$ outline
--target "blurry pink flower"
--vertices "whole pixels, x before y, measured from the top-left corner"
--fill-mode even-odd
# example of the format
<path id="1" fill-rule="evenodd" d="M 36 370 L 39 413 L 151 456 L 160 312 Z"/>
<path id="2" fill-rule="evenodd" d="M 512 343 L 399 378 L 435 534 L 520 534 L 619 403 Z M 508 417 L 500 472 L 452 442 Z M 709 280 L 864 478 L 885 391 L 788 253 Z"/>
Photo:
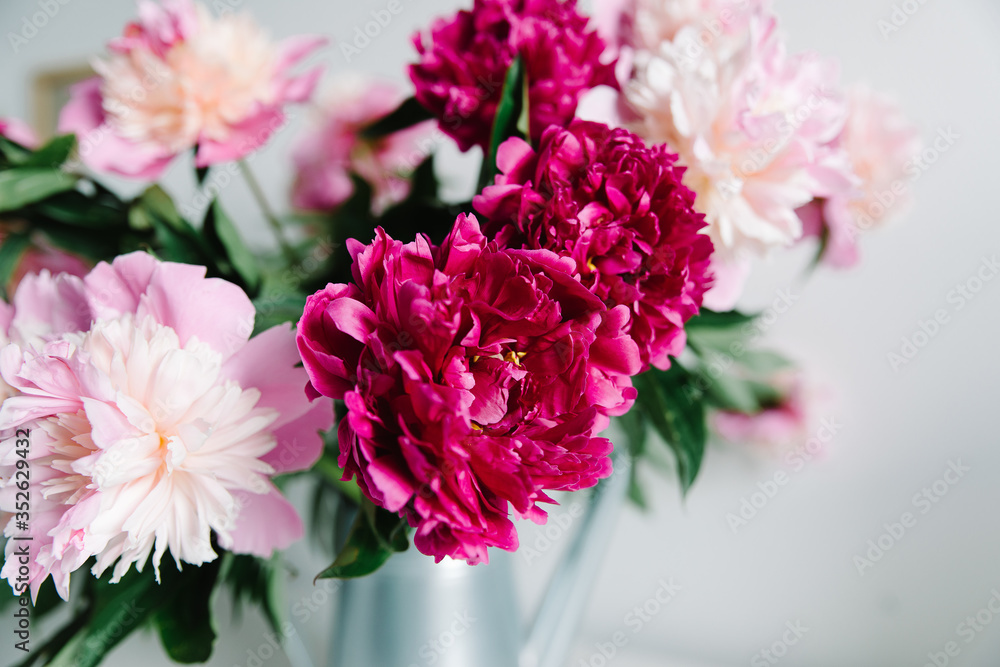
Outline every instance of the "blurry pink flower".
<path id="1" fill-rule="evenodd" d="M 284 121 L 283 105 L 308 100 L 319 76 L 319 68 L 297 77 L 288 70 L 325 41 L 315 37 L 297 37 L 275 45 L 248 15 L 234 14 L 213 17 L 205 6 L 186 0 L 164 0 L 162 6 L 148 0 L 139 0 L 139 20 L 127 26 L 123 36 L 109 42 L 110 55 L 93 63 L 98 76 L 75 85 L 60 118 L 60 131 L 77 133 L 82 161 L 92 168 L 142 179 L 156 179 L 174 157 L 183 152 L 197 147 L 196 165 L 200 167 L 240 159 L 261 146 Z"/>
<path id="2" fill-rule="evenodd" d="M 428 35 L 417 35 L 414 40 L 421 60 L 410 68 L 410 76 L 416 88 L 416 98 L 439 119 L 441 130 L 456 140 L 463 152 L 474 146 L 487 147 L 507 70 L 518 54 L 522 58 L 528 83 L 530 137 L 536 141 L 550 124 L 565 125 L 573 118 L 581 93 L 597 85 L 614 85 L 613 64 L 602 60 L 605 45 L 596 32 L 587 29 L 587 19 L 578 12 L 575 0 L 474 0 L 472 11 L 460 11 L 452 19 L 436 21 Z"/>
<path id="3" fill-rule="evenodd" d="M 25 276 L 31 273 L 39 273 L 43 270 L 47 270 L 54 274 L 65 273 L 82 277 L 92 268 L 83 258 L 55 247 L 49 243 L 41 233 L 31 234 L 31 243 L 17 259 L 17 263 L 5 287 L 8 294 L 14 293 L 18 285 Z M 13 231 L 19 231 L 24 227 L 21 223 L 0 221 L 0 247 L 6 239 Z"/>
<path id="4" fill-rule="evenodd" d="M 94 574 L 98 576 L 114 564 L 113 581 L 119 580 L 134 563 L 140 571 L 151 557 L 156 572 L 167 550 L 176 562 L 199 564 L 215 559 L 212 534 L 223 548 L 265 557 L 302 536 L 304 527 L 295 510 L 269 480 L 274 474 L 307 468 L 318 458 L 323 444 L 317 432 L 332 426 L 332 407 L 326 399 L 311 404 L 301 390 L 308 378 L 298 364 L 293 331 L 284 324 L 250 339 L 255 310 L 246 295 L 233 284 L 204 277 L 204 267 L 160 262 L 147 254 L 133 253 L 99 265 L 84 278 L 46 273 L 26 277 L 15 296 L 7 334 L 12 342 L 0 354 L 0 373 L 16 393 L 2 402 L 0 421 L 0 510 L 15 510 L 16 429 L 29 429 L 32 493 L 30 587 L 33 595 L 50 573 L 62 598 L 67 598 L 70 574 L 95 556 Z M 9 541 L 2 576 L 15 586 L 18 560 L 11 556 L 15 542 Z M 4 534 L 20 534 L 12 520 Z"/>
<path id="5" fill-rule="evenodd" d="M 904 115 L 896 102 L 863 86 L 856 86 L 848 91 L 849 112 L 843 132 L 835 142 L 846 156 L 846 167 L 860 184 L 856 187 L 839 189 L 828 193 L 798 211 L 805 225 L 805 236 L 826 236 L 823 260 L 834 267 L 852 267 L 858 260 L 857 238 L 860 233 L 902 215 L 909 207 L 912 199 L 906 169 L 909 162 L 921 149 L 919 130 Z"/>
<path id="6" fill-rule="evenodd" d="M 332 86 L 318 126 L 303 137 L 292 155 L 297 169 L 292 201 L 297 208 L 314 211 L 327 211 L 335 209 L 351 197 L 354 191 L 351 174 L 359 175 L 373 187 L 372 210 L 377 215 L 407 197 L 411 188 L 410 174 L 427 155 L 420 150 L 420 141 L 428 137 L 432 128 L 430 123 L 424 123 L 373 141 L 363 139 L 359 134 L 360 130 L 394 110 L 405 97 L 391 84 L 374 82 L 355 76 L 341 78 Z"/>
<path id="7" fill-rule="evenodd" d="M 676 165 L 677 157 L 661 144 L 648 149 L 639 137 L 624 129 L 610 129 L 604 124 L 575 120 L 566 128 L 551 126 L 543 135 L 536 150 L 520 139 L 510 139 L 499 148 L 497 181 L 474 198 L 474 207 L 490 221 L 486 228 L 503 247 L 543 248 L 573 259 L 582 283 L 610 307 L 625 306 L 630 313 L 629 334 L 638 346 L 644 369 L 652 365 L 665 370 L 685 346 L 684 324 L 698 312 L 712 279 L 708 271 L 713 244 L 702 232 L 705 218 L 694 210 L 695 196 L 681 181 L 684 169 Z"/>
<path id="8" fill-rule="evenodd" d="M 715 309 L 730 309 L 741 294 L 742 282 L 749 257 L 792 244 L 802 236 L 802 224 L 795 210 L 813 199 L 818 192 L 847 188 L 845 175 L 830 167 L 832 143 L 842 129 L 847 110 L 837 89 L 837 66 L 812 54 L 788 55 L 776 29 L 776 21 L 763 3 L 692 2 L 653 4 L 640 0 L 633 16 L 626 11 L 621 18 L 635 29 L 624 30 L 623 61 L 630 63 L 619 99 L 597 90 L 581 101 L 582 117 L 614 117 L 651 143 L 664 142 L 679 153 L 681 165 L 688 167 L 683 180 L 697 195 L 695 207 L 705 215 L 716 252 L 712 262 L 719 278 L 705 300 Z M 716 36 L 705 23 L 729 15 Z M 691 11 L 672 12 L 675 4 Z M 699 39 L 706 31 L 711 39 Z"/>
<path id="9" fill-rule="evenodd" d="M 26 123 L 16 118 L 0 118 L 0 135 L 25 147 L 31 149 L 37 148 L 39 143 L 37 136 L 32 128 Z"/>
<path id="10" fill-rule="evenodd" d="M 713 430 L 723 438 L 734 443 L 755 445 L 771 451 L 805 443 L 815 417 L 813 399 L 809 396 L 800 372 L 785 373 L 774 379 L 774 384 L 783 394 L 780 403 L 770 406 L 755 414 L 748 414 L 726 411 L 716 411 L 710 419 Z"/>
<path id="11" fill-rule="evenodd" d="M 424 236 L 407 245 L 389 238 L 380 228 L 370 246 L 349 240 L 356 285 L 332 284 L 309 298 L 298 331 L 298 345 L 314 393 L 345 400 L 349 413 L 340 426 L 340 465 L 374 504 L 405 515 L 416 531 L 414 542 L 419 551 L 439 559 L 448 556 L 476 563 L 488 560 L 488 546 L 515 550 L 519 541 L 509 514 L 544 522 L 546 514 L 537 504 L 551 502 L 545 491 L 589 488 L 611 473 L 610 441 L 593 436 L 609 424 L 607 415 L 627 411 L 637 395 L 628 378 L 639 370 L 639 351 L 625 332 L 630 314 L 624 306 L 609 309 L 571 274 L 575 262 L 546 250 L 508 250 L 482 236 L 476 218 L 462 215 L 441 247 L 433 247 Z"/>

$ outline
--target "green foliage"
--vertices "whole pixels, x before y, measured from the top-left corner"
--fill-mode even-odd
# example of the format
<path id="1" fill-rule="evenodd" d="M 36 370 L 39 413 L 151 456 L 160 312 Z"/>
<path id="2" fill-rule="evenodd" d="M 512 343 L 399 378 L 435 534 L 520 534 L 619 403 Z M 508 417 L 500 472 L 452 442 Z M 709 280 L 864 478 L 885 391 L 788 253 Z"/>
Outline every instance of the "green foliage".
<path id="1" fill-rule="evenodd" d="M 506 74 L 492 129 L 490 144 L 486 153 L 479 180 L 479 190 L 493 182 L 497 172 L 496 159 L 499 146 L 509 138 L 516 136 L 526 136 L 518 125 L 523 125 L 526 129 L 528 116 L 526 88 L 526 75 L 521 57 L 517 56 L 511 64 Z"/>
<path id="2" fill-rule="evenodd" d="M 260 283 L 260 273 L 257 260 L 247 247 L 232 221 L 224 211 L 219 201 L 215 200 L 209 208 L 201 230 L 213 252 L 222 273 L 235 274 L 239 276 L 243 284 L 251 293 L 255 292 Z"/>
<path id="3" fill-rule="evenodd" d="M 365 128 L 360 133 L 361 137 L 368 140 L 376 140 L 387 136 L 399 131 L 407 129 L 425 121 L 433 119 L 433 114 L 420 104 L 414 97 L 405 100 L 392 112 Z"/>
<path id="4" fill-rule="evenodd" d="M 256 606 L 262 609 L 266 619 L 273 630 L 280 635 L 282 623 L 285 619 L 284 608 L 284 571 L 280 554 L 276 554 L 269 560 L 247 555 L 236 555 L 228 552 L 222 555 L 219 577 L 220 581 L 229 588 L 234 605 L 234 612 L 238 615 L 244 605 Z"/>
<path id="5" fill-rule="evenodd" d="M 355 578 L 370 574 L 378 569 L 395 553 L 405 551 L 409 547 L 407 522 L 402 518 L 377 506 L 363 498 L 346 541 L 332 564 L 318 575 L 317 578 Z"/>
<path id="6" fill-rule="evenodd" d="M 77 178 L 58 169 L 31 167 L 20 167 L 15 169 L 0 171 L 0 212 L 9 212 L 14 211 L 58 193 L 73 189 L 77 182 Z"/>
<path id="7" fill-rule="evenodd" d="M 635 384 L 639 392 L 637 405 L 650 425 L 655 429 L 674 454 L 677 464 L 677 470 L 683 494 L 687 493 L 697 477 L 704 454 L 707 438 L 705 403 L 688 391 L 695 377 L 675 360 L 668 371 L 652 369 L 635 378 Z"/>

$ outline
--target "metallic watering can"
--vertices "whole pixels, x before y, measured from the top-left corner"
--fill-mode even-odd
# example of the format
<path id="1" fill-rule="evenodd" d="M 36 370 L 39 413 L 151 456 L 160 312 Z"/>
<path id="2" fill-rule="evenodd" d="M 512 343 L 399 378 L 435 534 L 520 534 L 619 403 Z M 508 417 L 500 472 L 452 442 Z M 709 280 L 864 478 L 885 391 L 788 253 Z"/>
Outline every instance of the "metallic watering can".
<path id="1" fill-rule="evenodd" d="M 440 563 L 411 549 L 390 559 L 378 572 L 364 578 L 345 581 L 339 591 L 329 667 L 563 667 L 612 530 L 628 486 L 628 470 L 616 465 L 616 472 L 592 492 L 589 505 L 529 627 L 522 626 L 516 598 L 510 553 L 495 552 L 489 565 L 470 566 L 463 562 L 445 560 Z"/>

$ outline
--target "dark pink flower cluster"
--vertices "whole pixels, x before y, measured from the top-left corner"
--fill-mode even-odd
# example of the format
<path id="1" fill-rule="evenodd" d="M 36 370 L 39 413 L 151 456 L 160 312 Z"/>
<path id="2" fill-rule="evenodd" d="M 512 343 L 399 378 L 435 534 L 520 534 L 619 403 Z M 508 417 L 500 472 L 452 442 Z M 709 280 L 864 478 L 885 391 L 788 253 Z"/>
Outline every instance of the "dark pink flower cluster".
<path id="1" fill-rule="evenodd" d="M 629 332 L 640 349 L 643 366 L 670 367 L 669 357 L 680 354 L 686 342 L 684 323 L 699 311 L 704 293 L 711 284 L 709 267 L 713 244 L 701 231 L 705 226 L 704 216 L 694 211 L 695 194 L 681 183 L 684 169 L 676 165 L 676 157 L 663 144 L 648 149 L 639 137 L 624 129 L 611 129 L 602 124 L 576 120 L 567 128 L 549 127 L 536 150 L 520 139 L 510 139 L 499 148 L 497 182 L 474 199 L 475 208 L 490 221 L 483 226 L 503 246 L 550 250 L 574 260 L 582 283 L 610 307 L 625 305 L 631 313 Z"/>
<path id="2" fill-rule="evenodd" d="M 518 539 L 509 514 L 543 521 L 538 502 L 551 502 L 545 491 L 588 488 L 611 473 L 610 442 L 594 435 L 608 424 L 608 415 L 625 413 L 637 395 L 629 380 L 640 368 L 639 350 L 628 335 L 629 313 L 626 307 L 610 308 L 577 280 L 574 261 L 546 250 L 506 249 L 484 237 L 475 218 L 462 215 L 440 248 L 421 236 L 407 244 L 391 239 L 380 228 L 372 244 L 350 243 L 355 285 L 331 284 L 309 299 L 298 329 L 298 345 L 310 381 L 309 392 L 345 400 L 349 413 L 340 426 L 340 464 L 373 503 L 405 515 L 416 531 L 414 542 L 420 551 L 440 559 L 446 555 L 475 563 L 488 560 L 487 547 L 517 548 Z"/>
<path id="3" fill-rule="evenodd" d="M 518 54 L 522 57 L 529 88 L 530 136 L 536 140 L 550 124 L 565 125 L 575 116 L 579 96 L 597 85 L 617 86 L 614 76 L 614 64 L 600 62 L 606 45 L 596 32 L 587 30 L 587 19 L 577 11 L 575 0 L 475 0 L 472 11 L 459 11 L 453 18 L 436 22 L 427 36 L 417 34 L 414 41 L 421 60 L 409 69 L 417 99 L 439 119 L 441 129 L 455 140 L 463 151 L 477 145 L 487 148 L 506 72 Z"/>

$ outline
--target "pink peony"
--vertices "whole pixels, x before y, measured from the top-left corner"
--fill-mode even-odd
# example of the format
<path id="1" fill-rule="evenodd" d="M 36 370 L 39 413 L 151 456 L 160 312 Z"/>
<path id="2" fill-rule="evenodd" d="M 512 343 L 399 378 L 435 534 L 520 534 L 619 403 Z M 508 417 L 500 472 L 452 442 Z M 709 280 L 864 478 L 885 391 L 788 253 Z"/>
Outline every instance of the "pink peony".
<path id="1" fill-rule="evenodd" d="M 580 103 L 583 117 L 606 118 L 612 116 L 650 142 L 664 142 L 679 153 L 680 163 L 687 168 L 683 181 L 697 193 L 696 208 L 707 216 L 708 231 L 716 247 L 717 284 L 704 301 L 714 309 L 731 309 L 743 286 L 726 282 L 745 278 L 750 257 L 792 245 L 804 232 L 796 210 L 822 192 L 849 189 L 849 176 L 836 166 L 842 161 L 832 143 L 843 127 L 847 109 L 837 88 L 838 72 L 836 64 L 811 54 L 788 55 L 776 29 L 776 21 L 764 2 L 732 3 L 721 0 L 657 4 L 639 0 L 631 15 L 627 10 L 623 16 L 636 29 L 623 31 L 632 41 L 624 44 L 622 58 L 631 64 L 618 99 L 600 90 Z M 688 11 L 670 12 L 678 4 L 687 6 Z M 706 26 L 716 26 L 718 35 Z"/>
<path id="2" fill-rule="evenodd" d="M 335 209 L 349 199 L 355 190 L 351 175 L 358 174 L 373 187 L 373 212 L 377 215 L 392 205 L 404 200 L 410 193 L 410 174 L 426 156 L 420 149 L 420 142 L 429 136 L 430 124 L 421 124 L 374 141 L 367 141 L 358 135 L 361 129 L 391 112 L 403 101 L 403 96 L 393 85 L 368 81 L 357 77 L 344 77 L 332 87 L 319 127 L 302 138 L 293 155 L 297 170 L 292 199 L 294 205 L 303 210 L 326 211 Z"/>
<path id="3" fill-rule="evenodd" d="M 711 282 L 708 272 L 713 243 L 702 233 L 705 218 L 694 210 L 694 194 L 680 182 L 685 170 L 675 164 L 677 158 L 663 144 L 647 149 L 640 138 L 625 129 L 610 130 L 606 125 L 576 120 L 567 128 L 549 127 L 535 151 L 521 139 L 511 139 L 502 146 L 498 155 L 499 177 L 474 200 L 474 207 L 490 221 L 486 227 L 505 246 L 548 249 L 573 259 L 584 285 L 611 307 L 624 306 L 632 313 L 628 332 L 639 346 L 643 367 L 669 368 L 669 357 L 680 354 L 685 345 L 684 323 L 699 312 L 703 295 Z"/>
<path id="4" fill-rule="evenodd" d="M 297 37 L 275 45 L 247 15 L 229 14 L 214 18 L 205 6 L 186 0 L 164 0 L 162 7 L 148 0 L 139 0 L 139 20 L 127 26 L 123 36 L 109 43 L 110 56 L 93 64 L 99 76 L 81 82 L 71 89 L 71 98 L 60 117 L 59 131 L 78 134 L 81 158 L 89 167 L 142 179 L 156 179 L 176 155 L 196 147 L 196 165 L 200 167 L 240 159 L 263 145 L 274 131 L 284 123 L 283 105 L 308 100 L 319 76 L 319 68 L 297 77 L 288 71 L 325 41 L 317 37 Z"/>
<path id="5" fill-rule="evenodd" d="M 859 186 L 820 193 L 822 196 L 799 211 L 805 227 L 805 236 L 827 236 L 823 260 L 834 267 L 852 267 L 858 260 L 857 238 L 860 233 L 901 215 L 911 204 L 907 166 L 922 147 L 918 128 L 907 119 L 894 101 L 863 86 L 851 88 L 848 94 L 849 110 L 846 125 L 835 143 L 847 158 L 845 167 L 859 182 Z"/>
<path id="6" fill-rule="evenodd" d="M 62 598 L 67 598 L 70 574 L 94 556 L 93 573 L 98 576 L 114 563 L 113 581 L 119 580 L 134 563 L 140 572 L 151 556 L 155 571 L 167 550 L 177 563 L 201 564 L 215 559 L 212 536 L 226 549 L 265 557 L 302 536 L 304 527 L 295 510 L 270 481 L 271 475 L 307 468 L 318 458 L 323 444 L 317 432 L 332 426 L 332 406 L 325 400 L 310 404 L 301 389 L 307 378 L 298 365 L 293 331 L 284 324 L 250 339 L 255 308 L 240 288 L 219 279 L 206 279 L 204 267 L 160 262 L 145 253 L 134 253 L 98 266 L 84 278 L 46 273 L 25 277 L 7 313 L 6 334 L 12 342 L 0 354 L 0 373 L 14 392 L 0 407 L 0 510 L 15 511 L 15 465 L 18 459 L 16 430 L 30 430 L 31 558 L 28 582 L 33 595 L 50 573 Z M 19 593 L 23 589 L 11 540 L 2 574 Z M 6 536 L 23 534 L 13 519 L 6 525 Z"/>
<path id="7" fill-rule="evenodd" d="M 17 263 L 10 275 L 8 283 L 4 286 L 8 293 L 14 293 L 18 285 L 26 275 L 47 270 L 53 274 L 66 273 L 78 276 L 84 276 L 92 267 L 83 258 L 55 247 L 40 233 L 33 233 L 31 237 L 31 243 L 17 259 Z M 24 231 L 24 223 L 0 221 L 0 246 L 11 233 Z"/>
<path id="8" fill-rule="evenodd" d="M 577 10 L 575 0 L 475 0 L 472 11 L 460 11 L 451 20 L 439 20 L 427 36 L 416 35 L 415 42 L 421 61 L 410 68 L 410 75 L 416 87 L 416 98 L 439 119 L 442 130 L 457 141 L 463 152 L 475 145 L 487 148 L 506 72 L 517 55 L 522 57 L 529 87 L 530 137 L 536 140 L 549 125 L 566 125 L 574 115 L 579 97 L 584 91 L 601 84 L 614 85 L 613 64 L 600 60 L 606 46 L 596 33 L 587 29 L 587 20 Z"/>
<path id="9" fill-rule="evenodd" d="M 775 453 L 792 448 L 806 446 L 808 441 L 809 454 L 816 454 L 815 447 L 819 440 L 809 438 L 812 429 L 824 429 L 823 424 L 820 420 L 822 410 L 829 405 L 831 397 L 823 389 L 808 385 L 801 371 L 794 370 L 783 372 L 772 378 L 771 382 L 782 393 L 779 401 L 754 414 L 725 411 L 718 411 L 711 415 L 710 422 L 712 429 L 725 440 L 738 444 L 752 445 Z"/>
<path id="10" fill-rule="evenodd" d="M 16 118 L 0 118 L 0 136 L 4 137 L 27 148 L 32 149 L 37 148 L 39 144 L 37 136 L 33 129 L 26 123 Z"/>
<path id="11" fill-rule="evenodd" d="M 508 513 L 542 522 L 546 515 L 536 503 L 551 501 L 544 491 L 585 489 L 611 473 L 611 442 L 593 435 L 608 423 L 607 414 L 626 412 L 636 396 L 628 377 L 639 370 L 638 350 L 625 333 L 629 312 L 623 307 L 609 309 L 572 276 L 573 262 L 544 250 L 507 250 L 485 239 L 475 218 L 462 215 L 442 246 L 434 248 L 424 236 L 407 245 L 389 238 L 380 228 L 371 246 L 349 241 L 356 285 L 331 284 L 310 298 L 299 325 L 298 345 L 314 393 L 345 400 L 350 413 L 340 424 L 340 464 L 373 503 L 405 515 L 416 531 L 414 542 L 419 550 L 438 559 L 448 556 L 476 563 L 488 560 L 487 546 L 515 550 L 519 541 Z"/>

